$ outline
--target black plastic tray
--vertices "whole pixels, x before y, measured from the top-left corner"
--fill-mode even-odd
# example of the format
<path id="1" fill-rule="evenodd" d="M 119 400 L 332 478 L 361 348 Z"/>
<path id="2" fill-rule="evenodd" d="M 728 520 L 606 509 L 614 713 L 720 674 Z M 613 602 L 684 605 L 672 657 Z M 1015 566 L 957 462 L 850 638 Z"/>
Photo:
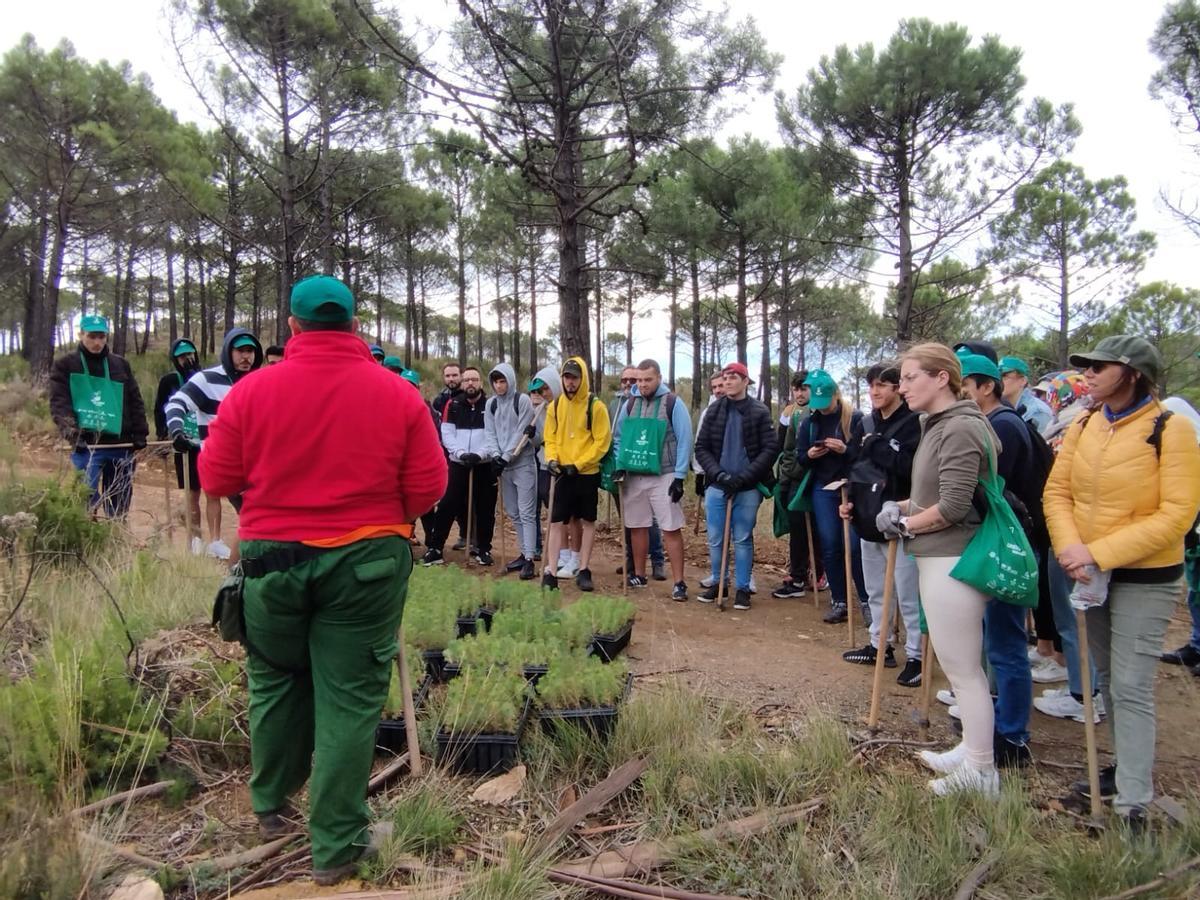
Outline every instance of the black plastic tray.
<path id="1" fill-rule="evenodd" d="M 428 673 L 434 683 L 443 683 L 446 679 L 444 672 L 446 663 L 444 655 L 444 649 L 439 649 L 435 650 L 423 650 L 422 654 L 425 661 Z"/>
<path id="2" fill-rule="evenodd" d="M 548 672 L 548 665 L 525 665 L 522 671 L 523 677 L 532 684 L 536 684 L 539 679 Z M 463 667 L 459 664 L 448 662 L 444 662 L 442 669 L 443 676 L 443 680 L 447 682 L 460 674 Z"/>
<path id="3" fill-rule="evenodd" d="M 633 680 L 633 673 L 629 673 L 620 700 L 611 706 L 588 708 L 545 708 L 539 711 L 543 729 L 551 733 L 558 728 L 563 727 L 575 726 L 587 731 L 601 739 L 608 739 L 615 728 L 621 705 L 627 700 L 631 692 Z"/>
<path id="4" fill-rule="evenodd" d="M 593 635 L 590 647 L 591 655 L 598 656 L 605 662 L 610 662 L 626 648 L 630 641 L 634 621 L 630 620 L 624 627 L 613 634 L 606 635 L 600 634 Z"/>
<path id="5" fill-rule="evenodd" d="M 530 701 L 527 699 L 514 733 L 463 735 L 439 730 L 436 736 L 436 762 L 459 774 L 485 774 L 509 771 L 519 758 L 519 744 L 530 715 Z"/>
<path id="6" fill-rule="evenodd" d="M 495 609 L 487 607 L 480 607 L 478 611 L 478 618 L 483 623 L 485 631 L 490 632 L 493 618 L 496 613 Z"/>
<path id="7" fill-rule="evenodd" d="M 459 616 L 456 621 L 457 631 L 457 637 L 462 638 L 469 635 L 475 635 L 477 632 L 477 624 L 478 618 L 476 613 L 468 616 Z"/>
<path id="8" fill-rule="evenodd" d="M 406 728 L 405 717 L 401 715 L 394 718 L 382 718 L 377 728 L 375 743 L 377 752 L 400 753 L 407 749 Z M 432 679 L 427 675 L 422 680 L 414 695 L 414 710 L 420 710 L 427 700 L 432 684 Z"/>

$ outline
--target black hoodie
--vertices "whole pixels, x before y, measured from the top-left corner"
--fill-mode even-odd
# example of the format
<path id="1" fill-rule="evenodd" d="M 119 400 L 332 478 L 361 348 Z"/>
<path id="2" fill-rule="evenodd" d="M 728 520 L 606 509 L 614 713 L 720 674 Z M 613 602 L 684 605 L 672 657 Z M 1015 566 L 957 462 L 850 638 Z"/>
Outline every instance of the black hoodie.
<path id="1" fill-rule="evenodd" d="M 171 345 L 169 356 L 174 370 L 163 376 L 158 385 L 154 407 L 154 414 L 157 440 L 165 440 L 168 435 L 166 415 L 166 405 L 171 396 L 182 387 L 189 378 L 200 370 L 198 359 L 198 351 L 192 351 L 198 360 L 192 367 L 185 369 L 180 365 L 180 357 L 175 354 L 181 344 L 186 343 L 195 348 L 194 342 L 186 338 L 180 338 Z"/>

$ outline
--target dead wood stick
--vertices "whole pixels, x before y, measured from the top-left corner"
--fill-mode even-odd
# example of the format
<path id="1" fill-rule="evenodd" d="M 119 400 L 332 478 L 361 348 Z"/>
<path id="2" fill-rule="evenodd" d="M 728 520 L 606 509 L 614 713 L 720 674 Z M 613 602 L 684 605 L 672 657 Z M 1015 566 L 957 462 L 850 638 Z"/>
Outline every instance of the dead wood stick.
<path id="1" fill-rule="evenodd" d="M 661 885 L 648 885 L 622 879 L 612 879 L 591 875 L 574 875 L 552 869 L 547 871 L 547 877 L 561 883 L 569 883 L 589 888 L 598 892 L 606 892 L 610 888 L 631 892 L 633 896 L 659 898 L 666 900 L 735 900 L 727 895 L 715 895 L 704 893 L 697 893 Z"/>
<path id="2" fill-rule="evenodd" d="M 210 859 L 194 860 L 188 863 L 188 868 L 202 866 L 206 869 L 220 872 L 229 871 L 268 860 L 276 855 L 286 846 L 303 833 L 298 831 L 294 834 L 288 835 L 244 851 Z"/>
<path id="3" fill-rule="evenodd" d="M 640 822 L 624 822 L 607 825 L 585 828 L 574 833 L 578 836 L 592 836 L 635 827 L 642 827 L 646 823 Z"/>
<path id="4" fill-rule="evenodd" d="M 1120 893 L 1103 898 L 1103 900 L 1128 900 L 1155 891 L 1190 871 L 1200 867 L 1200 855 L 1150 881 Z"/>
<path id="5" fill-rule="evenodd" d="M 391 889 L 392 890 L 372 890 L 341 893 L 299 896 L 296 900 L 327 900 L 331 896 L 336 896 L 337 900 L 442 900 L 460 895 L 464 885 L 463 879 L 456 879 L 449 884 L 430 887 Z"/>
<path id="6" fill-rule="evenodd" d="M 990 854 L 975 866 L 960 885 L 954 896 L 953 900 L 971 900 L 977 890 L 982 884 L 998 858 L 997 854 Z"/>
<path id="7" fill-rule="evenodd" d="M 560 839 L 581 820 L 604 807 L 607 803 L 631 785 L 649 767 L 649 756 L 634 759 L 621 766 L 558 814 L 551 822 L 533 847 L 535 854 L 551 850 Z"/>
<path id="8" fill-rule="evenodd" d="M 230 889 L 230 896 L 234 896 L 266 879 L 271 874 L 290 863 L 298 861 L 309 855 L 311 851 L 311 845 L 307 842 L 294 850 L 270 860 L 267 864 L 250 873 Z"/>
<path id="9" fill-rule="evenodd" d="M 90 845 L 97 850 L 138 866 L 154 873 L 170 867 L 164 862 L 153 859 L 120 847 L 110 842 L 85 831 L 81 831 L 77 834 L 82 842 Z"/>
<path id="10" fill-rule="evenodd" d="M 162 796 L 176 783 L 173 779 L 154 783 L 114 794 L 100 800 L 75 809 L 66 814 L 70 816 L 80 816 L 96 812 L 138 799 Z"/>
<path id="11" fill-rule="evenodd" d="M 369 780 L 367 791 L 368 795 L 378 792 L 390 778 L 403 769 L 408 766 L 409 756 L 407 750 L 390 762 Z"/>

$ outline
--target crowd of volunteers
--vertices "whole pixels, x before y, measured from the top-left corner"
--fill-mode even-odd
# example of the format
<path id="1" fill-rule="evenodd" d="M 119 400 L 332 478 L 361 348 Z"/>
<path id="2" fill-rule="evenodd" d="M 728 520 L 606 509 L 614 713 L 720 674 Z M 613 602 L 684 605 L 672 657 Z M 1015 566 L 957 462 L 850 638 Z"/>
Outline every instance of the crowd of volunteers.
<path id="1" fill-rule="evenodd" d="M 176 340 L 152 409 L 157 439 L 170 448 L 194 526 L 191 550 L 239 563 L 244 578 L 253 768 L 250 794 L 265 835 L 283 833 L 296 815 L 289 798 L 308 781 L 315 871 L 327 883 L 345 876 L 370 840 L 364 799 L 374 726 L 386 694 L 407 581 L 413 564 L 441 565 L 453 533 L 474 564 L 554 589 L 567 579 L 590 592 L 601 496 L 609 494 L 625 529 L 622 575 L 627 590 L 669 580 L 669 600 L 689 602 L 683 534 L 689 473 L 706 527 L 709 559 L 694 599 L 749 611 L 755 594 L 754 553 L 762 503 L 770 503 L 775 536 L 786 539 L 787 575 L 769 594 L 781 601 L 827 590 L 824 622 L 869 622 L 869 641 L 843 654 L 846 663 L 900 668 L 899 685 L 921 686 L 923 629 L 951 685 L 937 695 L 961 724 L 962 742 L 944 753 L 921 752 L 934 793 L 999 793 L 999 769 L 1028 765 L 1032 712 L 1083 723 L 1085 706 L 1110 725 L 1115 762 L 1101 773 L 1101 793 L 1132 828 L 1143 826 L 1152 799 L 1155 746 L 1154 674 L 1160 660 L 1200 672 L 1200 598 L 1195 528 L 1200 499 L 1200 417 L 1180 398 L 1159 398 L 1160 355 L 1137 335 L 1114 336 L 1070 358 L 1074 369 L 1033 380 L 1028 363 L 980 341 L 915 346 L 866 370 L 869 412 L 854 408 L 830 373 L 816 369 L 793 375 L 789 401 L 777 415 L 751 394 L 753 382 L 743 362 L 730 362 L 709 378 L 710 400 L 695 419 L 652 358 L 622 370 L 618 394 L 607 404 L 594 393 L 586 361 L 576 356 L 538 370 L 524 385 L 507 362 L 484 369 L 450 362 L 433 401 L 423 399 L 419 375 L 359 336 L 351 291 L 334 277 L 314 276 L 295 284 L 286 347 L 265 347 L 245 328 L 226 334 L 217 364 L 202 369 L 194 342 Z M 135 460 L 150 434 L 143 401 L 127 361 L 109 351 L 107 321 L 91 314 L 82 318 L 78 348 L 56 361 L 51 381 L 51 413 L 90 486 L 95 513 L 122 518 L 130 508 Z M 1193 625 L 1189 643 L 1162 654 L 1171 612 L 1185 591 Z M 233 548 L 221 538 L 222 498 L 239 510 L 238 542 Z M 516 538 L 510 558 L 494 559 L 497 529 L 511 520 Z M 887 635 L 879 625 L 886 590 L 897 606 Z M 1085 610 L 1087 645 L 1081 649 L 1076 610 Z M 200 535 L 202 495 L 208 540 Z"/>

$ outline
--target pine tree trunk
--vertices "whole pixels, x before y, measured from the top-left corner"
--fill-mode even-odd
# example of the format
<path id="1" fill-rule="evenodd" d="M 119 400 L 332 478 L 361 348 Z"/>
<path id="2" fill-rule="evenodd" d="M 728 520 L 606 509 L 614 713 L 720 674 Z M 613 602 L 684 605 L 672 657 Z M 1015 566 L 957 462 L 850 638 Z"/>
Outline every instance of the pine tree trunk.
<path id="1" fill-rule="evenodd" d="M 703 401 L 703 332 L 701 320 L 699 265 L 697 251 L 692 249 L 689 261 L 692 301 L 692 356 L 693 360 L 692 377 L 692 407 L 699 409 Z"/>
<path id="2" fill-rule="evenodd" d="M 165 243 L 166 285 L 168 304 L 169 339 L 172 346 L 179 337 L 177 298 L 174 276 L 174 246 L 172 236 L 172 228 L 168 225 Z"/>

